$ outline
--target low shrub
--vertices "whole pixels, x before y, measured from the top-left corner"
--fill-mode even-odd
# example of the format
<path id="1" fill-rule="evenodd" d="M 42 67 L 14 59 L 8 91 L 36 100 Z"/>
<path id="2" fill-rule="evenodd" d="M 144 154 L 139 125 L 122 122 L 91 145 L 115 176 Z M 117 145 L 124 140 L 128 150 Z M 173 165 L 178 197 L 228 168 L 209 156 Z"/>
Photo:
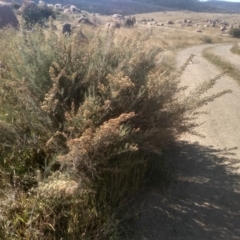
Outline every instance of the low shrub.
<path id="1" fill-rule="evenodd" d="M 206 35 L 201 38 L 201 40 L 205 43 L 209 43 L 209 44 L 213 43 L 213 39 L 210 37 Z"/>
<path id="2" fill-rule="evenodd" d="M 240 55 L 240 48 L 238 43 L 235 43 L 231 49 L 231 52 L 235 54 Z"/>
<path id="3" fill-rule="evenodd" d="M 23 8 L 22 13 L 22 17 L 27 27 L 31 27 L 37 24 L 42 25 L 49 19 L 49 17 L 55 18 L 55 14 L 53 10 L 50 8 L 46 6 L 38 6 L 35 4 L 27 3 Z"/>
<path id="4" fill-rule="evenodd" d="M 136 18 L 134 17 L 128 17 L 124 22 L 124 26 L 128 27 L 132 27 L 136 22 Z"/>
<path id="5" fill-rule="evenodd" d="M 231 28 L 229 32 L 230 35 L 235 38 L 240 38 L 240 28 Z"/>

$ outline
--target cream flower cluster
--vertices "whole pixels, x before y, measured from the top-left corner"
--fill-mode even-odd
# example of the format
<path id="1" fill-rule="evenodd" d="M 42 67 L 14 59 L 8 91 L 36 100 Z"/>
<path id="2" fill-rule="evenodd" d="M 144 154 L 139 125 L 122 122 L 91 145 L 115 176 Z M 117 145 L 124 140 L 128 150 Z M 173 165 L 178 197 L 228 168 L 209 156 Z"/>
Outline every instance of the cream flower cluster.
<path id="1" fill-rule="evenodd" d="M 43 183 L 39 183 L 38 192 L 38 193 L 40 197 L 51 198 L 67 198 L 72 196 L 77 192 L 78 188 L 78 183 L 72 180 L 66 181 L 68 180 L 54 180 L 50 182 L 45 184 Z"/>

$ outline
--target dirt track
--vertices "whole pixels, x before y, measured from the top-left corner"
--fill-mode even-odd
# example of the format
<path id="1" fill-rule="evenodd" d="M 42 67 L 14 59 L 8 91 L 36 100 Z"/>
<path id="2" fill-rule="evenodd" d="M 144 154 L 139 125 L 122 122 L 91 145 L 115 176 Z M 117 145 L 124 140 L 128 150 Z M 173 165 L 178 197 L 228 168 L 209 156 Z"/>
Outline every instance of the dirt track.
<path id="1" fill-rule="evenodd" d="M 203 108 L 210 114 L 201 116 L 200 122 L 205 122 L 197 130 L 206 136 L 204 139 L 186 134 L 179 139 L 179 143 L 173 150 L 169 157 L 172 159 L 177 172 L 177 179 L 168 193 L 164 194 L 157 190 L 148 193 L 146 197 L 146 206 L 142 214 L 138 224 L 140 234 L 134 239 L 139 240 L 166 240 L 170 239 L 191 240 L 223 240 L 240 239 L 240 78 L 239 83 L 227 76 L 223 76 L 211 91 L 210 93 L 218 92 L 230 88 L 233 92 L 222 97 Z M 219 69 L 211 64 L 201 56 L 202 49 L 210 46 L 205 45 L 192 47 L 181 51 L 177 57 L 177 63 L 180 67 L 192 53 L 195 55 L 192 63 L 188 66 L 181 79 L 183 85 L 188 85 L 190 90 L 203 81 L 209 79 L 219 74 Z M 232 57 L 229 45 L 217 45 L 212 51 L 222 57 L 236 64 L 240 62 L 240 57 L 235 55 Z"/>

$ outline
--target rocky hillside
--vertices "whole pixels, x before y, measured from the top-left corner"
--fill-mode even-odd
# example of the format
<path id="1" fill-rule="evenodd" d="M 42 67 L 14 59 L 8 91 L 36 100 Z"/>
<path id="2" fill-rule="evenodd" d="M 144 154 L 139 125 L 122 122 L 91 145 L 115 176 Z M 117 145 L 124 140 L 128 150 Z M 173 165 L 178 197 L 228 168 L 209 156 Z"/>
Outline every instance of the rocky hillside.
<path id="1" fill-rule="evenodd" d="M 209 1 L 204 3 L 203 4 L 203 5 L 212 7 L 216 8 L 220 11 L 236 12 L 240 12 L 240 2 L 234 2 L 218 1 Z"/>
<path id="2" fill-rule="evenodd" d="M 51 3 L 53 4 L 60 3 L 64 5 L 68 5 L 69 4 L 74 5 L 89 12 L 95 12 L 103 14 L 110 15 L 116 13 L 127 15 L 150 12 L 168 11 L 175 10 L 188 10 L 198 12 L 233 12 L 240 11 L 240 3 L 220 2 L 216 1 L 200 2 L 197 0 L 152 0 L 149 4 L 149 1 L 145 0 L 92 0 L 45 0 L 46 3 Z M 33 0 L 37 3 L 38 3 L 38 0 Z"/>

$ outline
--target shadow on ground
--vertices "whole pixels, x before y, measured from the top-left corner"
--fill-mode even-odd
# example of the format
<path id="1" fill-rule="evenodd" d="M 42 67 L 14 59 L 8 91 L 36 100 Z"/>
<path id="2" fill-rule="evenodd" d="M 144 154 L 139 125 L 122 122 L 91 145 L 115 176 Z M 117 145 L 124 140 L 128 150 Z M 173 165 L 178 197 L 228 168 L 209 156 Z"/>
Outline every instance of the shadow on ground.
<path id="1" fill-rule="evenodd" d="M 168 192 L 164 194 L 155 189 L 147 194 L 145 206 L 138 223 L 138 231 L 141 233 L 134 239 L 139 240 L 160 240 L 171 239 L 194 240 L 203 240 L 240 239 L 240 176 L 237 172 L 237 165 L 240 161 L 233 153 L 234 149 L 217 150 L 211 147 L 204 147 L 197 144 L 190 144 L 186 142 L 180 142 L 171 152 L 170 156 L 176 169 L 176 181 Z"/>

